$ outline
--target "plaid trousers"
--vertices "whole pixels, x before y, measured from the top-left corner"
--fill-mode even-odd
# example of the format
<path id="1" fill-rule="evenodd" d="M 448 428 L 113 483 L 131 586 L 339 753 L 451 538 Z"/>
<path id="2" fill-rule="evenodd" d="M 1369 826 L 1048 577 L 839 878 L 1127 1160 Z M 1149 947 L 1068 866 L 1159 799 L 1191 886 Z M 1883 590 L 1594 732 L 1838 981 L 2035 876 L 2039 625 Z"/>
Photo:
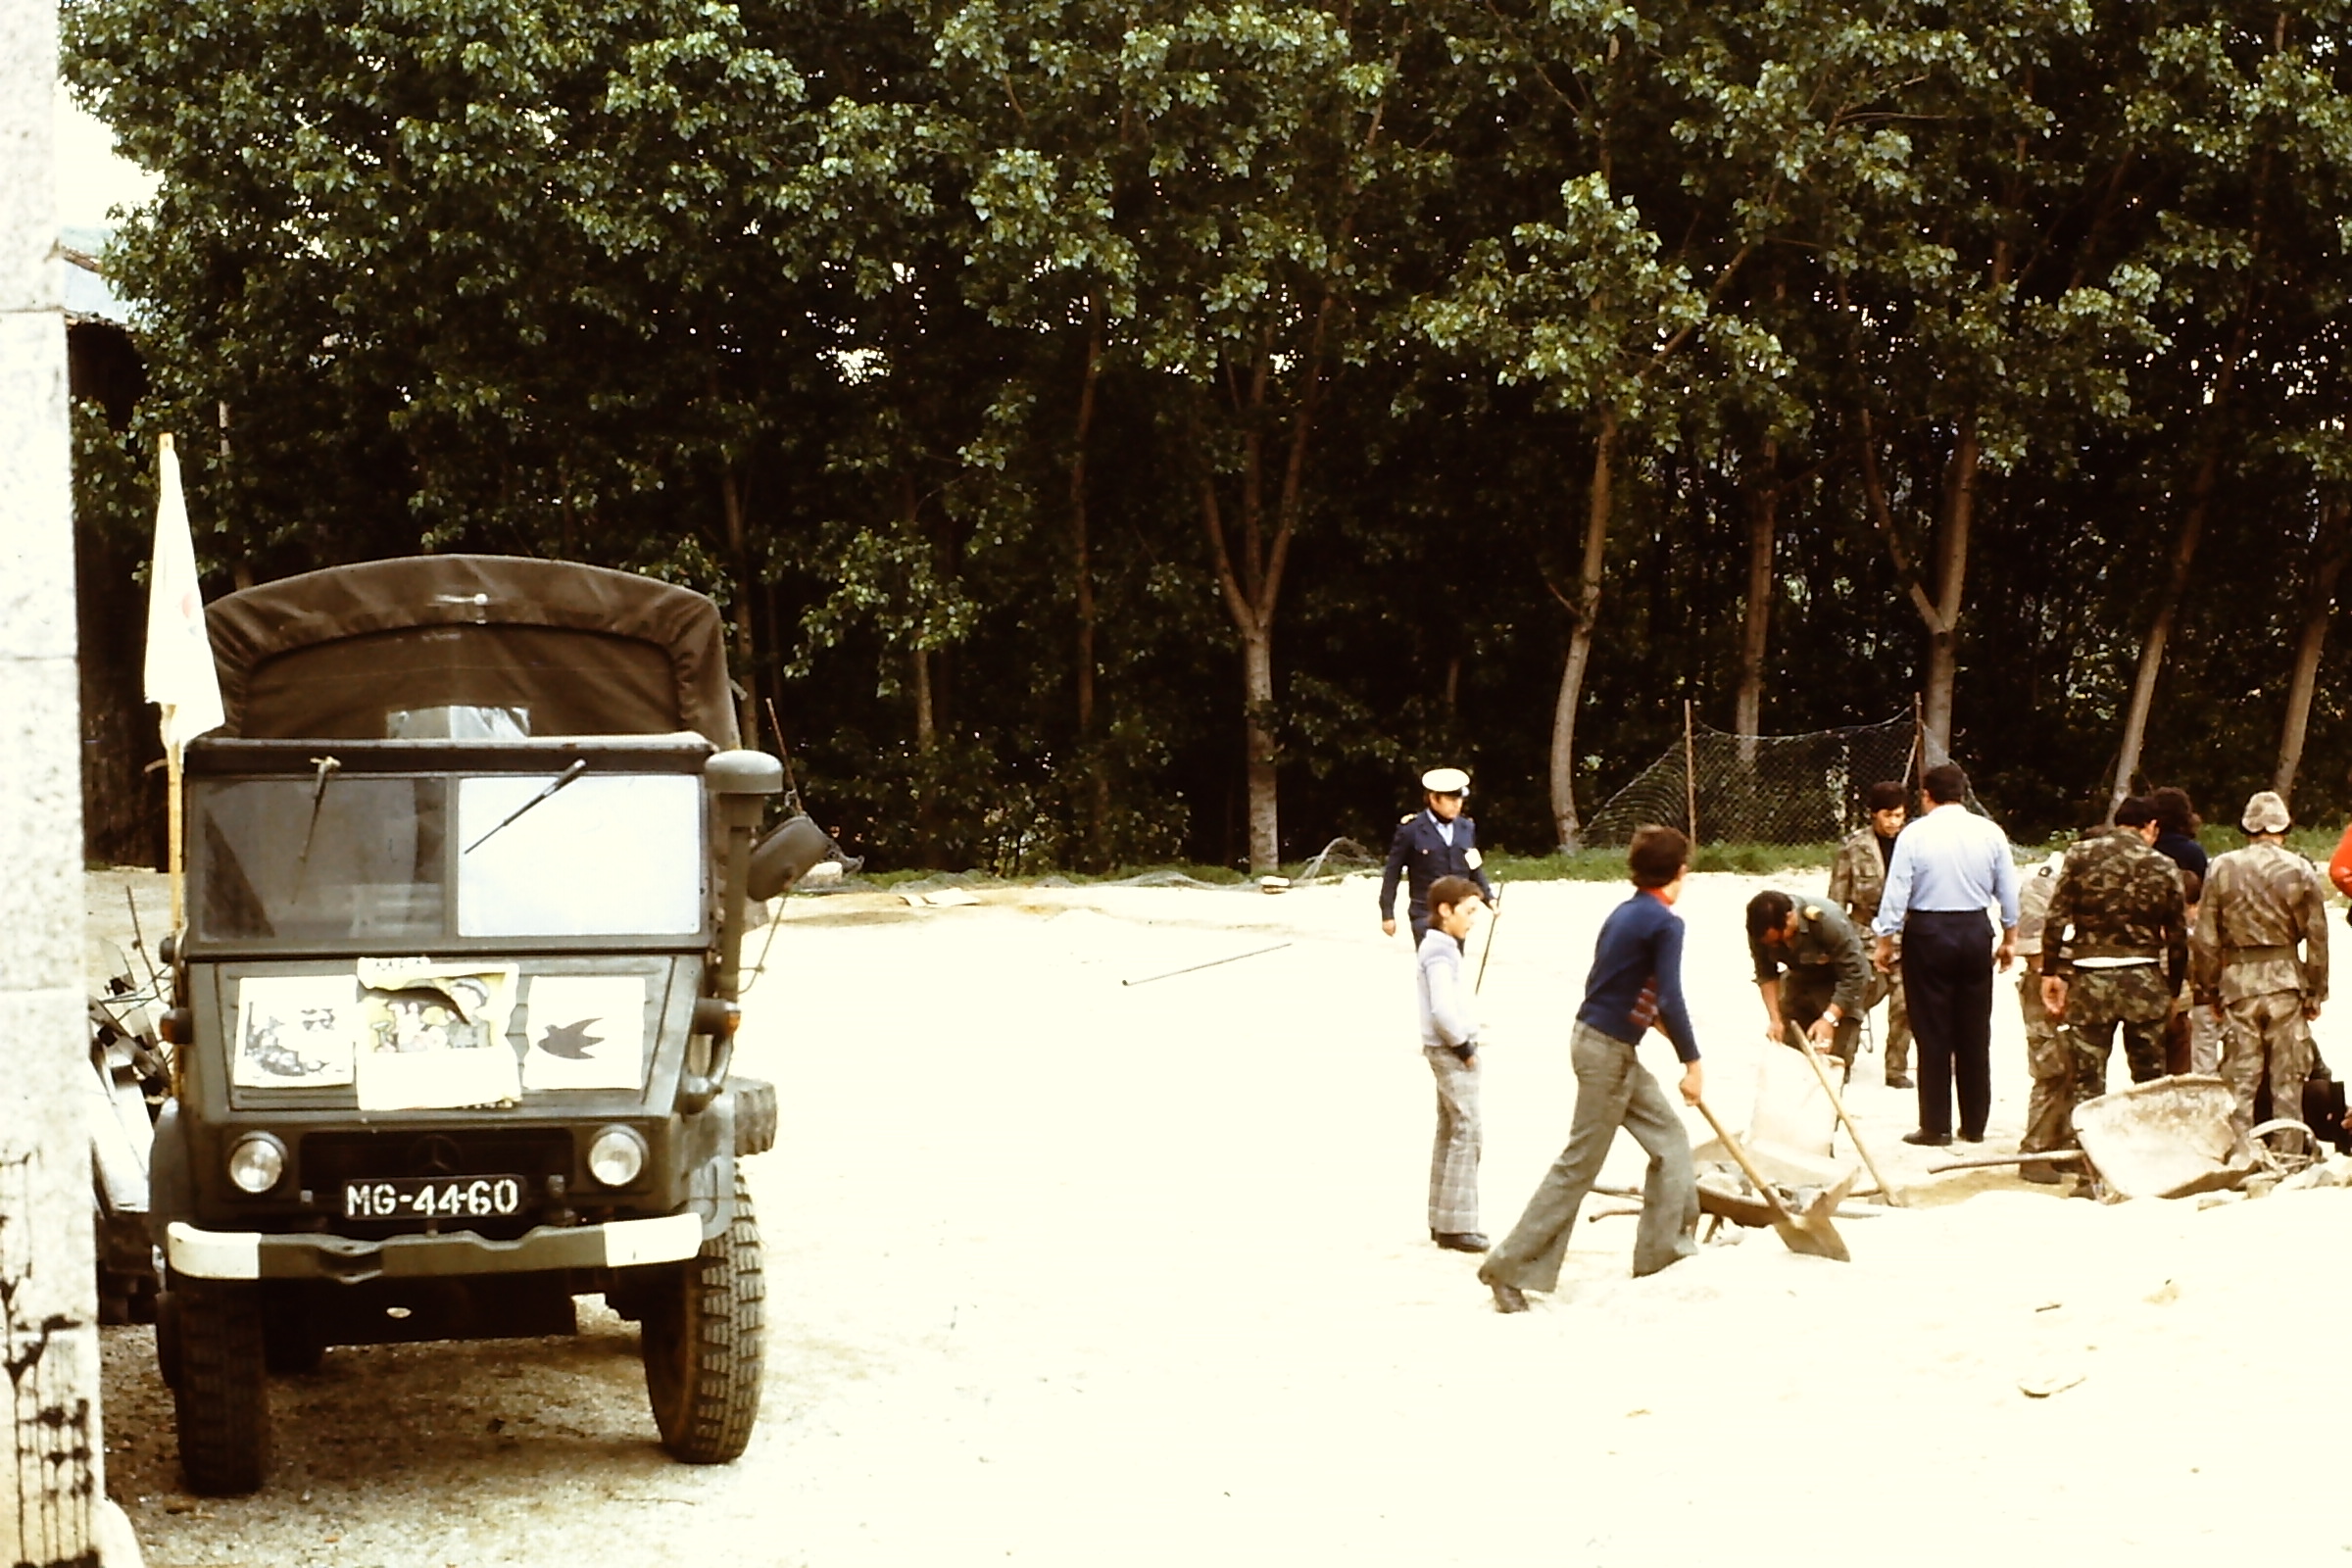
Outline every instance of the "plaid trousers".
<path id="1" fill-rule="evenodd" d="M 1440 1234 L 1473 1233 L 1479 1230 L 1478 1172 L 1482 1144 L 1479 1102 L 1479 1073 L 1445 1047 L 1424 1047 L 1424 1054 L 1436 1079 L 1437 1122 L 1431 1164 L 1428 1206 L 1429 1229 Z"/>

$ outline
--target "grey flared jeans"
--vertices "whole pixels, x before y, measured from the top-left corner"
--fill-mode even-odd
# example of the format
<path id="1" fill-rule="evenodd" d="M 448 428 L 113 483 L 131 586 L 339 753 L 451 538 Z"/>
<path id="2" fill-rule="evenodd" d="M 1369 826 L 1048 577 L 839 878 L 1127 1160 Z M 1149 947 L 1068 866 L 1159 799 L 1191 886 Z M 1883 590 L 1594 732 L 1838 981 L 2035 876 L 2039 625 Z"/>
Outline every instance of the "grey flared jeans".
<path id="1" fill-rule="evenodd" d="M 1697 1250 L 1694 1233 L 1699 1211 L 1690 1142 L 1682 1120 L 1654 1076 L 1641 1063 L 1635 1047 L 1579 1022 L 1571 1036 L 1571 1057 L 1579 1087 L 1569 1143 L 1544 1178 L 1509 1236 L 1487 1255 L 1478 1273 L 1483 1282 L 1544 1292 L 1554 1291 L 1581 1203 L 1592 1187 L 1620 1126 L 1630 1133 L 1649 1155 L 1633 1259 L 1635 1276 L 1650 1274 Z"/>

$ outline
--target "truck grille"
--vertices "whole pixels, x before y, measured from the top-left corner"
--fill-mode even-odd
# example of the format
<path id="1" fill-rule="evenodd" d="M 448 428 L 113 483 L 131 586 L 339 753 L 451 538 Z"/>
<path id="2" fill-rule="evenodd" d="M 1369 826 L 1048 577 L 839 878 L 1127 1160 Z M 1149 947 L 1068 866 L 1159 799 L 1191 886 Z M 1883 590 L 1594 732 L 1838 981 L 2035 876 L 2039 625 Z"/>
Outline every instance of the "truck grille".
<path id="1" fill-rule="evenodd" d="M 537 1188 L 550 1176 L 573 1177 L 573 1143 L 568 1129 L 473 1129 L 315 1133 L 302 1137 L 299 1155 L 301 1185 L 318 1192 L 339 1192 L 342 1183 L 352 1180 L 447 1175 L 515 1175 L 531 1178 Z"/>

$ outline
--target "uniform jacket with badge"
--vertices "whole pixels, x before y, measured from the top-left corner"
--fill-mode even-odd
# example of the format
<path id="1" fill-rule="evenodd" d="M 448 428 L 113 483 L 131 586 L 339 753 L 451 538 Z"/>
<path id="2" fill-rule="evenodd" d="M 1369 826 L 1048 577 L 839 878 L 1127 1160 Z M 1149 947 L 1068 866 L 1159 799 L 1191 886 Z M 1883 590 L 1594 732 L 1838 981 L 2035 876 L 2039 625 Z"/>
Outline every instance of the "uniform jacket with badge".
<path id="1" fill-rule="evenodd" d="M 1852 1016 L 1862 1011 L 1869 973 L 1860 937 L 1852 923 L 1833 905 L 1799 902 L 1795 906 L 1796 932 L 1781 945 L 1768 947 L 1751 937 L 1750 948 L 1756 981 L 1760 985 L 1775 981 L 1783 964 L 1811 973 L 1835 972 L 1836 990 L 1832 1000 L 1843 1015 Z"/>
<path id="2" fill-rule="evenodd" d="M 2191 986 L 2199 1000 L 2236 1001 L 2273 992 L 2300 992 L 2309 1004 L 2327 1000 L 2328 971 L 2326 886 L 2318 870 L 2300 855 L 2278 844 L 2255 843 L 2211 859 L 2192 942 Z"/>
<path id="3" fill-rule="evenodd" d="M 1827 898 L 1866 928 L 1876 921 L 1884 895 L 1886 879 L 1886 861 L 1881 852 L 1875 827 L 1867 825 L 1841 841 L 1832 867 Z"/>
<path id="4" fill-rule="evenodd" d="M 1425 809 L 1402 820 L 1396 831 L 1386 862 L 1380 897 L 1380 915 L 1385 920 L 1393 919 L 1399 876 L 1405 877 L 1409 885 L 1408 918 L 1418 927 L 1428 921 L 1427 890 L 1437 879 L 1453 874 L 1473 879 L 1487 899 L 1493 899 L 1493 889 L 1482 868 L 1483 858 L 1475 845 L 1475 822 L 1465 813 L 1450 822 L 1450 845 L 1433 812 Z"/>
<path id="5" fill-rule="evenodd" d="M 2157 959 L 2174 986 L 2186 971 L 2188 956 L 2181 886 L 2175 862 L 2150 847 L 2132 829 L 2117 828 L 2088 835 L 2068 850 L 2050 898 L 2041 934 L 2041 974 L 2070 977 L 2077 961 L 2086 959 Z"/>

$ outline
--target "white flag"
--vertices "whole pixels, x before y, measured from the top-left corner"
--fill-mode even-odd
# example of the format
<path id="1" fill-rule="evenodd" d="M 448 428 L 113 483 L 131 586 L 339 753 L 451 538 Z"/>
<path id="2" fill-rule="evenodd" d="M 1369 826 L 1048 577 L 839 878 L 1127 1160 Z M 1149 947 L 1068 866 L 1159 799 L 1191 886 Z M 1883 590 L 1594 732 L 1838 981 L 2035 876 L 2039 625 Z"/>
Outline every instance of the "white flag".
<path id="1" fill-rule="evenodd" d="M 149 614 L 144 675 L 146 700 L 162 706 L 163 739 L 168 750 L 176 751 L 188 740 L 223 723 L 224 715 L 204 610 L 176 456 L 169 434 L 159 441 L 160 491 L 151 572 Z"/>

